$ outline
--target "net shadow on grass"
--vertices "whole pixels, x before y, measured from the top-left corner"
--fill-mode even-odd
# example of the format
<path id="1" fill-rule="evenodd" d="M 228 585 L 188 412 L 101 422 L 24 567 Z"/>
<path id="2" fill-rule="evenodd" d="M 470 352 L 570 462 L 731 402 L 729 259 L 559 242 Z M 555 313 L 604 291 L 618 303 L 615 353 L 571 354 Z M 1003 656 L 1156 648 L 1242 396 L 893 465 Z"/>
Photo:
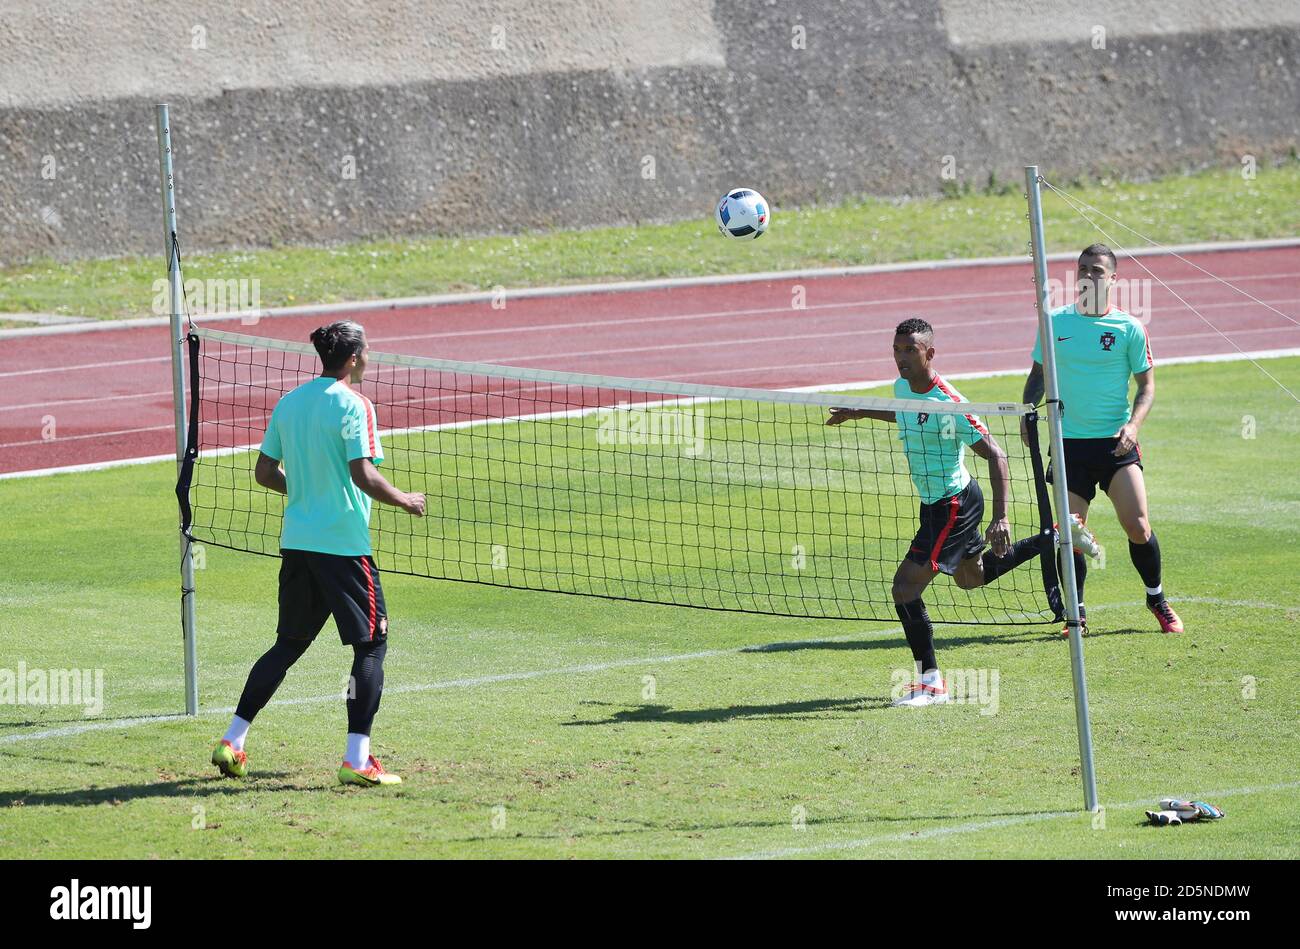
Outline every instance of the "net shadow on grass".
<path id="1" fill-rule="evenodd" d="M 873 696 L 861 697 L 808 700 L 762 705 L 736 705 L 724 707 L 675 710 L 669 706 L 644 704 L 614 712 L 607 719 L 563 722 L 564 726 L 588 726 L 643 722 L 682 724 L 702 724 L 723 722 L 738 718 L 770 717 L 776 719 L 813 719 L 827 717 L 814 713 L 831 712 L 859 712 L 891 707 L 890 699 Z M 592 701 L 581 703 L 585 705 L 612 705 L 607 703 Z"/>

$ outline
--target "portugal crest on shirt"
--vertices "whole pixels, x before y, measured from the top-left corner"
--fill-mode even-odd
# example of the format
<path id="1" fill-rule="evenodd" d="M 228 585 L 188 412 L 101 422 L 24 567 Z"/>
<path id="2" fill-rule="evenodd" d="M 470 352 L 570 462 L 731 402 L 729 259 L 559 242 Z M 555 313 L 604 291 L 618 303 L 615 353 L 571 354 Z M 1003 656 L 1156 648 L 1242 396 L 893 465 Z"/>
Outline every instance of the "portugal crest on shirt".
<path id="1" fill-rule="evenodd" d="M 1108 352 L 1111 350 L 1116 341 L 1115 333 L 1108 331 L 1100 335 L 1100 342 L 1103 349 Z"/>

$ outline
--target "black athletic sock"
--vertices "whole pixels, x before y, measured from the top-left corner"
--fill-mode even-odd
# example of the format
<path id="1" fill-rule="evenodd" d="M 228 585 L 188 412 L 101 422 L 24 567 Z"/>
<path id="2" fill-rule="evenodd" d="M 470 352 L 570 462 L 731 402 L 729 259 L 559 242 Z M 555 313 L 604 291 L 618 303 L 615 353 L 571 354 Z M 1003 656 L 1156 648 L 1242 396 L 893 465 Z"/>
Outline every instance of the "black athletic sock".
<path id="1" fill-rule="evenodd" d="M 250 672 L 236 710 L 236 715 L 250 723 L 269 701 L 283 680 L 288 670 L 305 652 L 311 644 L 311 640 L 300 640 L 279 636 L 273 646 L 257 660 Z"/>
<path id="2" fill-rule="evenodd" d="M 1015 542 L 1008 553 L 1002 557 L 996 557 L 991 550 L 984 553 L 981 558 L 984 578 L 986 584 L 1039 555 L 1041 542 L 1037 535 Z"/>
<path id="3" fill-rule="evenodd" d="M 369 735 L 373 721 L 379 707 L 383 686 L 383 661 L 386 654 L 387 639 L 371 643 L 354 644 L 354 662 L 352 668 L 352 685 L 347 702 L 348 722 L 348 732 L 352 734 Z"/>
<path id="4" fill-rule="evenodd" d="M 1165 599 L 1161 583 L 1161 557 L 1159 544 L 1153 531 L 1148 541 L 1143 544 L 1136 544 L 1129 540 L 1129 550 L 1131 559 L 1148 590 L 1160 590 L 1161 592 L 1154 594 L 1147 592 L 1147 605 L 1156 605 Z"/>
<path id="5" fill-rule="evenodd" d="M 902 623 L 905 635 L 915 661 L 920 664 L 922 672 L 938 668 L 933 641 L 933 627 L 923 600 L 919 597 L 907 603 L 895 604 L 896 611 Z"/>

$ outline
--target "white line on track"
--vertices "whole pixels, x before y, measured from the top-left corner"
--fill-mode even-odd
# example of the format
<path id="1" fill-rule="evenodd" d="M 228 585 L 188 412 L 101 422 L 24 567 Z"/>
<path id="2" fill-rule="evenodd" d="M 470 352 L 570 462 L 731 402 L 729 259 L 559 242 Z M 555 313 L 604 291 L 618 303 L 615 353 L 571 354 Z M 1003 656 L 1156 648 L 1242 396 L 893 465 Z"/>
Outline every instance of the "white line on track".
<path id="1" fill-rule="evenodd" d="M 0 378 L 9 378 L 42 374 L 46 373 L 72 371 L 163 362 L 170 362 L 171 356 L 163 356 L 124 360 L 113 360 L 86 364 L 53 366 L 33 369 L 0 372 Z"/>
<path id="2" fill-rule="evenodd" d="M 839 636 L 780 641 L 736 647 L 657 656 L 628 658 L 599 663 L 569 665 L 551 668 L 492 674 L 385 688 L 385 694 L 391 695 L 476 687 L 506 682 L 524 681 L 559 675 L 581 675 L 623 668 L 671 663 L 729 656 L 780 652 L 784 647 L 805 648 L 823 643 L 851 642 L 866 636 L 877 637 L 901 634 L 901 626 L 867 630 Z M 186 714 L 173 714 L 111 721 L 92 721 L 31 732 L 0 736 L 0 745 L 69 737 L 96 731 L 123 729 L 190 719 Z M 1174 598 L 1176 603 L 1194 603 L 1286 612 L 1300 607 L 1273 603 L 1187 596 Z M 271 701 L 270 706 L 297 706 L 341 701 L 341 692 Z M 1090 613 L 1120 609 L 1139 609 L 1135 602 L 1088 605 Z M 231 715 L 237 710 L 232 706 L 199 710 L 196 717 Z"/>
<path id="3" fill-rule="evenodd" d="M 661 323 L 762 315 L 785 315 L 815 311 L 851 308 L 893 306 L 901 308 L 921 303 L 951 302 L 963 305 L 978 299 L 1017 296 L 1015 291 L 986 292 L 860 300 L 821 304 L 810 304 L 795 312 L 788 304 L 777 307 L 716 311 L 648 317 L 635 317 L 565 323 L 535 324 L 433 333 L 375 337 L 372 342 L 390 342 L 484 336 L 528 332 Z M 1200 310 L 1251 307 L 1250 301 L 1233 300 L 1202 305 Z M 1023 318 L 1012 320 L 989 320 L 962 323 L 963 326 L 981 326 L 989 323 L 1024 322 Z M 1288 297 L 1280 299 L 1260 301 L 1271 305 L 1300 303 L 1300 298 Z M 1237 278 L 1245 280 L 1300 277 L 1300 273 Z M 1153 312 L 1168 310 L 1184 311 L 1184 307 L 1174 302 L 1153 308 Z M 1032 297 L 1031 290 L 1023 293 Z M 1207 279 L 1199 282 L 1215 282 Z"/>
<path id="4" fill-rule="evenodd" d="M 745 338 L 732 340 L 711 340 L 630 348 L 497 356 L 493 358 L 496 364 L 514 365 L 556 358 L 581 358 L 727 346 L 732 348 L 763 343 L 891 334 L 889 327 L 827 333 Z M 171 389 L 150 392 L 56 400 L 14 405 L 0 405 L 0 412 L 36 409 L 46 410 L 60 406 L 126 400 L 171 397 Z M 845 361 L 758 367 L 751 366 L 708 371 L 711 376 L 791 369 L 861 364 L 863 359 Z M 955 351 L 949 352 L 949 359 L 976 355 L 983 356 L 1005 355 L 1022 352 L 1023 347 L 1003 350 Z M 1163 336 L 1162 342 L 1218 337 L 1218 333 L 1197 333 Z M 1293 327 L 1279 326 L 1233 331 L 1237 335 L 1284 332 L 1291 331 Z M 167 426 L 154 427 L 72 436 L 79 438 L 97 437 L 156 430 Z M 1003 324 L 1021 324 L 1024 319 L 987 320 L 965 325 L 985 327 Z M 0 444 L 2 448 L 46 443 L 42 438 L 28 441 Z M 665 381 L 688 379 L 701 373 L 696 372 L 691 375 L 662 376 Z M 386 369 L 380 367 L 370 378 L 382 376 Z M 425 337 L 403 337 L 409 339 Z"/>
<path id="5" fill-rule="evenodd" d="M 860 300 L 808 305 L 803 310 L 793 311 L 789 305 L 739 310 L 707 311 L 680 314 L 560 323 L 544 323 L 440 333 L 375 336 L 372 342 L 379 343 L 532 332 L 687 321 L 691 322 L 768 314 L 789 314 L 859 307 L 894 306 L 903 307 L 919 303 L 966 302 L 977 299 L 1016 296 L 1013 291 L 988 292 Z M 6 378 L 139 364 L 170 362 L 170 355 L 129 360 L 115 360 L 68 366 L 60 365 L 0 373 L 0 378 Z M 1250 301 L 1234 301 L 1205 304 L 1199 309 L 1242 308 L 1251 306 Z M 965 321 L 962 326 L 975 327 L 1004 323 L 1024 322 L 1024 319 Z M 1254 280 L 1295 277 L 1300 274 L 1243 275 L 1235 280 Z M 495 357 L 499 359 L 531 359 L 578 354 L 530 354 L 518 357 Z M 1300 299 L 1289 298 L 1262 301 L 1271 305 L 1298 303 Z M 1172 285 L 1215 282 L 1208 279 L 1168 282 Z M 1181 305 L 1167 304 L 1157 309 L 1182 311 Z M 756 340 L 734 340 L 729 342 L 748 342 Z M 203 318 L 196 318 L 201 326 L 204 322 Z M 716 342 L 712 345 L 723 345 L 727 343 Z"/>
<path id="6" fill-rule="evenodd" d="M 1083 810 L 1073 810 L 1009 816 L 982 820 L 950 826 L 934 827 L 917 831 L 908 831 L 844 841 L 834 841 L 812 846 L 775 849 L 725 858 L 741 860 L 756 859 L 775 859 L 866 848 L 879 844 L 912 842 L 1030 823 L 1066 818 L 1079 818 L 1087 815 Z M 1212 800 L 1218 798 L 1247 795 L 1294 789 L 1300 786 L 1300 780 L 1274 784 L 1207 791 L 1198 795 L 1198 799 Z M 1116 810 L 1155 805 L 1163 792 L 1158 792 L 1138 800 L 1118 803 L 1103 803 L 1107 810 Z"/>

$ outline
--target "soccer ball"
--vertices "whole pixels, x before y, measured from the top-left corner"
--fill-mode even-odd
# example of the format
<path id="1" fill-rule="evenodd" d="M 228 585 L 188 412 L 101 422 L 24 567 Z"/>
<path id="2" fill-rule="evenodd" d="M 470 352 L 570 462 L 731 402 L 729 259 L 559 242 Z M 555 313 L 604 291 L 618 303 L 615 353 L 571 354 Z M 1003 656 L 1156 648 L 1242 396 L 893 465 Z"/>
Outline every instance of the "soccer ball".
<path id="1" fill-rule="evenodd" d="M 768 202 L 755 190 L 743 188 L 730 191 L 720 199 L 715 212 L 715 218 L 719 231 L 726 237 L 744 240 L 758 239 L 768 229 L 771 217 Z"/>

